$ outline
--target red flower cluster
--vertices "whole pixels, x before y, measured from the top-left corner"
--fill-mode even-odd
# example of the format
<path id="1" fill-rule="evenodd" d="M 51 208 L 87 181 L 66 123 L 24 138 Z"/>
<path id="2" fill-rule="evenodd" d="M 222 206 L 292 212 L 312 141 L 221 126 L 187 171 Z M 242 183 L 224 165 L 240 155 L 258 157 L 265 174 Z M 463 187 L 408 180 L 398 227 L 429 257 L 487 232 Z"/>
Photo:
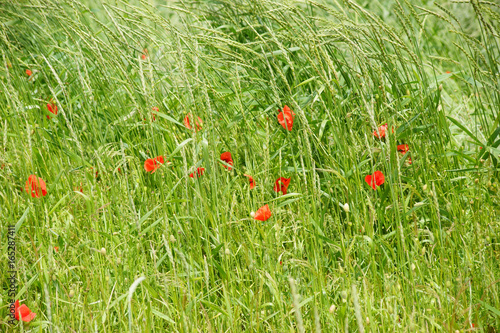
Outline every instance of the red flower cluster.
<path id="1" fill-rule="evenodd" d="M 385 181 L 384 174 L 380 171 L 376 171 L 371 175 L 366 175 L 365 180 L 375 191 L 377 186 L 381 186 Z M 373 132 L 374 136 L 379 139 L 386 139 L 386 133 L 388 129 L 388 124 L 386 123 Z M 397 146 L 397 151 L 405 155 L 409 150 L 409 144 L 402 144 Z M 412 164 L 411 158 L 410 157 L 407 163 Z M 392 133 L 394 133 L 394 128 L 392 128 Z"/>

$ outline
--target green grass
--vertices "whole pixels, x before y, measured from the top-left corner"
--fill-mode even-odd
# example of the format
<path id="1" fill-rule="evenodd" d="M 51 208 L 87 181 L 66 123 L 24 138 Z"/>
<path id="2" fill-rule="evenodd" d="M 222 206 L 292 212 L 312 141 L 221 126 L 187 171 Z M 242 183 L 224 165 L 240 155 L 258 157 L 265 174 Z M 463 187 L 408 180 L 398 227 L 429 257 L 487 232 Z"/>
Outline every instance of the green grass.
<path id="1" fill-rule="evenodd" d="M 0 273 L 1 332 L 388 332 L 500 332 L 500 218 L 499 214 L 500 96 L 500 8 L 495 2 L 428 1 L 424 0 L 342 1 L 109 1 L 0 1 L 0 197 L 2 271 L 7 271 L 8 252 L 7 225 L 16 225 L 17 298 L 38 315 L 30 324 L 8 325 L 8 273 Z M 46 181 L 48 195 L 33 199 L 23 188 L 31 173 Z M 292 132 L 284 130 L 277 121 L 278 110 L 287 104 L 296 114 Z M 144 160 L 161 155 L 170 162 L 152 174 L 144 172 Z M 385 183 L 374 192 L 363 179 L 378 169 L 385 174 Z M 188 112 L 203 119 L 202 131 L 187 130 L 182 121 Z M 266 203 L 271 207 L 272 217 L 264 222 L 253 220 L 250 214 Z M 291 177 L 287 196 L 272 191 L 276 178 Z M 229 172 L 218 159 L 224 151 L 231 151 L 235 167 Z M 386 140 L 375 139 L 372 131 L 388 122 Z M 58 107 L 57 117 L 48 112 L 46 105 L 51 99 Z M 207 169 L 201 178 L 188 177 L 198 166 Z M 404 143 L 411 148 L 404 158 L 395 147 Z M 253 175 L 257 186 L 252 191 L 244 174 Z M 152 107 L 160 108 L 153 121 Z M 349 203 L 348 213 L 340 206 Z"/>

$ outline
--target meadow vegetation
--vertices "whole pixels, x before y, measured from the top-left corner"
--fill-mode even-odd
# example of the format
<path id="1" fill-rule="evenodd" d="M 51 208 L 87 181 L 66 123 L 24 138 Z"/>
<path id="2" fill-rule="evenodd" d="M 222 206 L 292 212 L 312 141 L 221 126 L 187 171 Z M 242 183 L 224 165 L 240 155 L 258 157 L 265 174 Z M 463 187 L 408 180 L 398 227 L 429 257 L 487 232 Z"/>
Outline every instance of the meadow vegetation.
<path id="1" fill-rule="evenodd" d="M 37 315 L 31 320 L 9 324 L 9 276 L 2 265 L 0 330 L 10 332 L 500 332 L 500 166 L 500 5 L 484 0 L 224 0 L 186 1 L 0 0 L 0 204 L 2 264 L 8 260 L 8 225 L 14 225 L 17 279 L 16 299 Z M 254 213 L 267 203 L 272 215 L 263 222 Z"/>

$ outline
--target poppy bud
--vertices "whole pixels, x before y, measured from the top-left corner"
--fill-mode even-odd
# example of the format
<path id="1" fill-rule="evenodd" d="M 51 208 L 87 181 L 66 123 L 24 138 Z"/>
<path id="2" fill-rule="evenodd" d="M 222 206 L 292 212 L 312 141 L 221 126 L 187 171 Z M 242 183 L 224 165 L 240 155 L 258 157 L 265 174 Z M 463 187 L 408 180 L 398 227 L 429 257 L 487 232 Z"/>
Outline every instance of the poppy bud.
<path id="1" fill-rule="evenodd" d="M 331 313 L 334 313 L 336 309 L 336 306 L 333 304 L 332 304 L 329 309 L 330 314 Z"/>
<path id="2" fill-rule="evenodd" d="M 230 255 L 230 251 L 227 247 L 225 250 L 225 253 L 228 257 Z"/>
<path id="3" fill-rule="evenodd" d="M 170 242 L 175 243 L 176 239 L 174 236 L 175 235 L 170 235 Z"/>
<path id="4" fill-rule="evenodd" d="M 473 181 L 477 184 L 479 183 L 479 179 L 477 178 Z"/>
<path id="5" fill-rule="evenodd" d="M 415 264 L 413 262 L 411 265 L 411 269 L 413 272 L 416 268 Z"/>
<path id="6" fill-rule="evenodd" d="M 255 216 L 255 212 L 252 211 L 250 214 L 251 217 L 253 218 Z"/>
<path id="7" fill-rule="evenodd" d="M 103 248 L 101 248 L 100 253 L 104 255 L 106 255 L 106 250 L 103 246 Z"/>
<path id="8" fill-rule="evenodd" d="M 344 303 L 345 301 L 346 303 L 347 297 L 347 291 L 343 290 L 344 291 L 341 291 L 340 295 Z"/>
<path id="9" fill-rule="evenodd" d="M 370 324 L 370 320 L 369 317 L 366 317 L 366 324 L 369 325 Z"/>
<path id="10" fill-rule="evenodd" d="M 427 190 L 427 184 L 423 185 L 423 189 L 422 187 L 423 191 L 425 191 Z"/>
<path id="11" fill-rule="evenodd" d="M 442 91 L 443 87 L 443 86 L 441 83 L 439 86 L 439 91 Z"/>
<path id="12" fill-rule="evenodd" d="M 70 289 L 68 296 L 69 298 L 73 298 L 75 293 L 76 292 L 72 289 Z"/>

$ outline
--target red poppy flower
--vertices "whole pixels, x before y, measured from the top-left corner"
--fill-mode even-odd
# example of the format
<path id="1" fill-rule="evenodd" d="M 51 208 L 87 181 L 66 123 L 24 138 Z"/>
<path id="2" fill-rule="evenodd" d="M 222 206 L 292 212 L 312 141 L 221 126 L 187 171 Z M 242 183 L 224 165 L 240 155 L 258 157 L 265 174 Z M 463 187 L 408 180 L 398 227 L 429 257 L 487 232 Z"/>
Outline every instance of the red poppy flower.
<path id="1" fill-rule="evenodd" d="M 25 188 L 27 193 L 32 194 L 30 195 L 34 198 L 39 198 L 40 196 L 44 196 L 47 194 L 46 183 L 40 178 L 35 175 L 30 175 L 27 182 L 26 183 Z"/>
<path id="2" fill-rule="evenodd" d="M 190 118 L 192 118 L 193 117 L 191 113 L 188 113 L 185 117 L 183 121 L 185 126 L 189 129 L 192 129 L 192 127 L 190 123 Z M 196 127 L 196 131 L 197 131 L 201 130 L 203 123 L 202 119 L 200 117 L 196 117 L 198 118 L 195 123 Z"/>
<path id="3" fill-rule="evenodd" d="M 28 69 L 26 71 L 26 75 L 31 76 L 32 75 L 32 71 Z"/>
<path id="4" fill-rule="evenodd" d="M 409 151 L 409 145 L 405 144 L 401 144 L 403 145 L 397 145 L 397 149 L 399 152 L 404 154 Z"/>
<path id="5" fill-rule="evenodd" d="M 164 163 L 164 159 L 163 156 L 159 156 L 153 159 L 147 159 L 144 164 L 144 167 L 147 172 L 149 172 L 153 173 Z"/>
<path id="6" fill-rule="evenodd" d="M 202 176 L 205 170 L 206 169 L 202 167 L 198 167 L 196 171 L 197 175 L 196 176 L 197 178 Z M 195 178 L 195 174 L 193 173 L 192 172 L 189 176 L 189 177 L 194 178 Z"/>
<path id="7" fill-rule="evenodd" d="M 377 138 L 385 138 L 386 134 L 386 130 L 388 129 L 388 124 L 386 123 L 378 128 L 378 130 L 375 130 L 373 133 L 373 135 Z"/>
<path id="8" fill-rule="evenodd" d="M 292 130 L 295 113 L 291 111 L 289 107 L 285 105 L 283 108 L 283 111 L 279 112 L 278 116 L 277 117 L 279 122 L 283 128 L 289 131 L 291 131 Z"/>
<path id="9" fill-rule="evenodd" d="M 446 71 L 446 74 L 450 74 L 451 72 L 450 71 Z"/>
<path id="10" fill-rule="evenodd" d="M 253 189 L 255 187 L 255 183 L 253 177 L 249 175 L 245 174 L 243 175 L 249 178 L 250 185 L 250 189 Z"/>
<path id="11" fill-rule="evenodd" d="M 281 177 L 277 179 L 274 186 L 274 191 L 277 192 L 281 192 L 285 195 L 287 193 L 287 189 L 289 185 L 291 178 L 287 178 Z"/>
<path id="12" fill-rule="evenodd" d="M 268 220 L 271 216 L 272 214 L 270 210 L 268 205 L 267 204 L 258 209 L 254 216 L 254 219 L 257 220 L 264 221 Z"/>
<path id="13" fill-rule="evenodd" d="M 221 154 L 220 159 L 230 165 L 233 166 L 233 162 L 232 157 L 230 152 L 225 152 Z M 231 170 L 232 168 L 225 165 L 222 165 L 226 168 L 228 168 L 228 170 Z"/>
<path id="14" fill-rule="evenodd" d="M 409 151 L 409 145 L 405 144 L 401 145 L 399 145 L 398 144 L 397 149 L 400 153 L 404 154 Z M 412 161 L 410 156 L 407 163 L 412 164 Z"/>
<path id="15" fill-rule="evenodd" d="M 148 51 L 146 50 L 148 49 L 144 49 L 143 52 L 142 56 L 141 54 L 141 59 L 144 60 L 147 58 Z"/>
<path id="16" fill-rule="evenodd" d="M 59 247 L 55 246 L 54 247 L 54 251 L 57 252 L 59 251 Z"/>
<path id="17" fill-rule="evenodd" d="M 158 107 L 154 107 L 151 109 L 155 112 L 152 112 L 152 115 L 153 121 L 156 121 L 156 116 L 155 118 L 156 112 L 159 112 L 159 108 Z"/>
<path id="18" fill-rule="evenodd" d="M 57 105 L 56 105 L 51 102 L 50 103 L 46 103 L 48 104 L 46 105 L 49 112 L 53 113 L 55 115 L 59 114 L 58 113 Z M 47 119 L 51 119 L 51 117 L 47 115 Z"/>
<path id="19" fill-rule="evenodd" d="M 21 320 L 25 322 L 29 322 L 35 318 L 36 314 L 31 311 L 25 304 L 19 306 L 19 300 L 15 300 L 15 317 L 17 321 Z"/>
<path id="20" fill-rule="evenodd" d="M 383 173 L 380 171 L 376 171 L 372 174 L 374 175 L 367 175 L 365 178 L 365 182 L 366 182 L 375 190 L 376 190 L 376 186 L 380 186 L 381 185 L 385 182 L 385 178 Z"/>

